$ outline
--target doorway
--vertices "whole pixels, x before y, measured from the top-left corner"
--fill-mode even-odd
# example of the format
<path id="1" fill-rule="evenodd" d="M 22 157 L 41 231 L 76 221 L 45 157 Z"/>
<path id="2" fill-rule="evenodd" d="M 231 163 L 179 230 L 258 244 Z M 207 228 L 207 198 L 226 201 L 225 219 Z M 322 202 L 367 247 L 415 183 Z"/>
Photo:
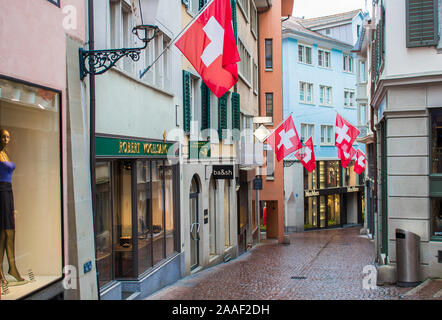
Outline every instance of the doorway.
<path id="1" fill-rule="evenodd" d="M 199 246 L 200 236 L 199 232 L 200 228 L 199 219 L 199 194 L 200 192 L 198 180 L 196 176 L 194 176 L 191 183 L 189 199 L 190 209 L 190 269 L 193 270 L 199 266 Z"/>

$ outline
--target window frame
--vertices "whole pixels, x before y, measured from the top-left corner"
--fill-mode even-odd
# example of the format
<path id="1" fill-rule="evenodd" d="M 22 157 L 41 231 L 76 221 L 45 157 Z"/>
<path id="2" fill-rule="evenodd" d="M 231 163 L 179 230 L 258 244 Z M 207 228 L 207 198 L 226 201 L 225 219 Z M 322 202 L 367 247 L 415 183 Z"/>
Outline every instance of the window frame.
<path id="1" fill-rule="evenodd" d="M 299 81 L 299 91 L 300 89 L 299 96 L 299 101 L 300 103 L 309 104 L 314 104 L 314 94 L 313 83 L 306 82 L 302 81 Z M 307 94 L 306 96 L 306 92 L 305 88 L 307 87 L 311 88 L 311 101 L 306 100 Z M 302 101 L 301 96 L 301 84 L 304 94 L 304 98 Z"/>
<path id="2" fill-rule="evenodd" d="M 313 46 L 302 43 L 298 43 L 298 63 L 299 63 L 312 66 L 313 64 Z M 307 52 L 306 48 L 309 48 L 310 50 L 310 63 L 305 61 L 305 60 L 307 57 L 306 52 Z M 299 54 L 300 50 L 301 47 L 302 55 Z"/>
<path id="3" fill-rule="evenodd" d="M 272 119 L 272 123 L 273 125 L 274 113 L 274 93 L 272 92 L 266 92 L 265 95 L 265 105 L 266 117 L 271 117 Z M 271 116 L 268 115 L 268 97 L 271 97 Z"/>
<path id="4" fill-rule="evenodd" d="M 250 52 L 244 43 L 241 39 L 242 38 L 238 38 L 238 49 L 240 56 L 241 60 L 239 63 L 238 74 L 241 79 L 251 88 L 252 88 L 252 83 L 253 79 L 252 74 L 252 66 L 251 68 L 252 60 L 252 56 Z M 248 75 L 250 79 L 248 79 L 246 75 L 244 75 L 242 71 L 242 67 L 246 65 L 247 63 Z M 245 54 L 246 53 L 247 57 L 241 57 L 241 54 L 243 50 Z"/>
<path id="5" fill-rule="evenodd" d="M 272 71 L 273 69 L 273 38 L 266 38 L 264 42 L 264 50 L 265 66 L 265 70 L 268 71 Z M 268 45 L 270 45 L 270 52 L 268 52 Z M 270 66 L 268 66 L 267 63 L 270 59 Z M 268 58 L 269 57 L 271 58 Z"/>
<path id="6" fill-rule="evenodd" d="M 326 125 L 321 125 L 321 135 L 320 145 L 323 146 L 334 146 L 334 138 L 333 140 L 334 134 L 334 126 L 325 124 Z M 331 128 L 331 133 L 330 137 L 328 135 L 328 129 Z M 327 142 L 327 141 L 329 137 L 331 142 Z M 324 129 L 325 135 L 322 134 L 323 132 L 323 127 Z"/>
<path id="7" fill-rule="evenodd" d="M 258 18 L 258 12 L 256 7 L 254 1 L 251 1 L 250 4 L 250 25 L 251 33 L 254 35 L 255 39 L 258 39 L 258 23 L 259 25 Z"/>
<path id="8" fill-rule="evenodd" d="M 345 53 L 343 53 L 343 72 L 354 74 L 354 58 L 351 54 Z M 347 62 L 348 66 L 346 69 L 346 62 L 345 64 L 346 59 L 347 57 Z"/>
<path id="9" fill-rule="evenodd" d="M 236 1 L 244 17 L 248 24 L 250 17 L 250 0 L 238 0 Z M 247 8 L 244 8 L 244 7 L 243 3 L 247 3 Z M 247 13 L 246 11 L 247 9 Z"/>
<path id="10" fill-rule="evenodd" d="M 326 49 L 318 48 L 318 65 L 319 67 L 327 69 L 331 69 L 331 51 Z M 324 65 L 324 59 L 327 53 L 328 55 L 328 66 Z M 319 63 L 320 59 L 319 58 L 321 52 L 322 54 L 322 64 Z"/>
<path id="11" fill-rule="evenodd" d="M 332 106 L 333 104 L 333 100 L 332 87 L 330 86 L 323 85 L 319 85 L 319 96 L 320 94 L 319 101 L 319 105 L 324 106 Z M 325 101 L 325 99 L 327 95 L 326 92 L 328 91 L 330 92 L 329 97 L 330 97 L 329 101 Z M 321 103 L 321 89 L 323 89 L 324 95 L 322 98 L 323 100 Z"/>
<path id="12" fill-rule="evenodd" d="M 300 136 L 299 136 L 301 143 L 305 144 L 306 141 L 311 137 L 312 137 L 313 145 L 316 145 L 315 140 L 315 124 L 313 123 L 300 123 Z M 304 137 L 303 134 L 303 128 L 306 128 L 307 132 L 306 132 L 308 136 Z M 310 127 L 311 129 L 311 135 L 309 135 Z"/>
<path id="13" fill-rule="evenodd" d="M 344 108 L 354 109 L 356 108 L 355 99 L 355 91 L 351 89 L 344 89 Z M 351 107 L 350 104 L 347 104 L 347 100 L 346 96 L 347 92 L 349 94 L 350 98 L 349 102 L 353 102 L 352 103 Z"/>

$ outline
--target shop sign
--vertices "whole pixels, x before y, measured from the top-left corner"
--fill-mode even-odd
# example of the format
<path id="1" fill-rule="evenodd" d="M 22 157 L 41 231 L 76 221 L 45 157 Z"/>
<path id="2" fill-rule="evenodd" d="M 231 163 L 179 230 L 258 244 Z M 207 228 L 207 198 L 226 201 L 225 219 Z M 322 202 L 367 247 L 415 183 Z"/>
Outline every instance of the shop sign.
<path id="1" fill-rule="evenodd" d="M 357 187 L 347 187 L 347 192 L 359 192 L 359 188 Z"/>
<path id="2" fill-rule="evenodd" d="M 151 142 L 128 139 L 111 138 L 107 137 L 96 137 L 96 156 L 126 156 L 134 157 L 141 156 L 167 156 L 169 150 L 173 145 L 172 143 L 158 142 Z"/>
<path id="3" fill-rule="evenodd" d="M 189 159 L 200 159 L 209 158 L 211 157 L 211 153 L 210 142 L 208 141 L 189 141 Z"/>
<path id="4" fill-rule="evenodd" d="M 253 190 L 261 190 L 263 189 L 262 182 L 262 178 L 255 178 L 253 181 Z"/>
<path id="5" fill-rule="evenodd" d="M 213 175 L 214 179 L 233 179 L 233 175 L 234 171 L 233 165 L 213 165 Z"/>
<path id="6" fill-rule="evenodd" d="M 309 190 L 307 191 L 306 189 L 305 193 L 305 197 L 308 197 L 319 196 L 319 191 L 313 190 Z"/>

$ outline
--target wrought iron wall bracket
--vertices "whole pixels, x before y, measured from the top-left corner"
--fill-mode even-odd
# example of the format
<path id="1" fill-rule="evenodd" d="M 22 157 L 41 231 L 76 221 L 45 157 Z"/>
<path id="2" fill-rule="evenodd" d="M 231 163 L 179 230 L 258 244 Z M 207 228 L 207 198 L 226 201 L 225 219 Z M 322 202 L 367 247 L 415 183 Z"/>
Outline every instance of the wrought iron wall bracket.
<path id="1" fill-rule="evenodd" d="M 137 62 L 140 58 L 141 50 L 145 49 L 150 41 L 155 38 L 158 28 L 158 26 L 144 25 L 142 26 L 138 26 L 133 29 L 133 33 L 141 40 L 144 42 L 144 46 L 135 48 L 106 49 L 104 50 L 86 50 L 82 48 L 79 49 L 80 75 L 82 81 L 87 74 L 99 75 L 104 73 L 115 65 L 122 57 L 128 57 Z M 154 29 L 154 33 L 152 37 L 148 38 L 147 35 L 149 29 Z M 138 30 L 144 30 L 145 34 L 143 38 L 140 38 L 138 34 Z"/>

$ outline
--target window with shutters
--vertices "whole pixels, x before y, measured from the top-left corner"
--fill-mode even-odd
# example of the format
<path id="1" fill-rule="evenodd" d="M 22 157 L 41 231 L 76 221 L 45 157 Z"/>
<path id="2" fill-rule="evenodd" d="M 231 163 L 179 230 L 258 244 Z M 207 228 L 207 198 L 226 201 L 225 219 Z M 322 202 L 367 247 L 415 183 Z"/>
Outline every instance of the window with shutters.
<path id="1" fill-rule="evenodd" d="M 419 47 L 437 45 L 439 40 L 438 31 L 438 0 L 406 0 L 406 31 L 407 47 Z"/>
<path id="2" fill-rule="evenodd" d="M 191 86 L 191 76 L 189 72 L 183 70 L 183 129 L 186 134 L 190 133 L 190 129 L 192 112 L 192 102 L 191 91 L 192 93 Z"/>
<path id="3" fill-rule="evenodd" d="M 239 140 L 240 136 L 241 124 L 240 101 L 240 94 L 236 93 L 237 92 L 232 92 L 231 98 L 232 112 L 232 119 L 233 139 L 235 140 Z"/>
<path id="4" fill-rule="evenodd" d="M 201 89 L 201 130 L 209 129 L 211 127 L 210 124 L 210 103 L 211 97 L 210 90 L 204 82 L 202 82 Z"/>
<path id="5" fill-rule="evenodd" d="M 218 131 L 219 139 L 222 140 L 226 138 L 226 134 L 225 130 L 227 130 L 227 106 L 228 92 L 218 99 Z"/>
<path id="6" fill-rule="evenodd" d="M 231 9 L 232 13 L 233 29 L 236 42 L 238 42 L 237 29 L 237 4 L 236 6 L 237 1 L 235 0 L 231 0 Z"/>

